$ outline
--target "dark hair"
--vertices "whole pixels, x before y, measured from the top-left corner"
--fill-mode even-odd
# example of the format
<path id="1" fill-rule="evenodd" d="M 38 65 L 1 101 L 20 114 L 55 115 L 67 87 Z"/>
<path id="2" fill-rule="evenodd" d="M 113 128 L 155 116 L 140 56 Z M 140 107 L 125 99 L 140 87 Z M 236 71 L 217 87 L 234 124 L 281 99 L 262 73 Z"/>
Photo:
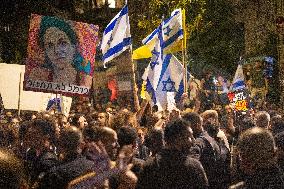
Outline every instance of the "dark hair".
<path id="1" fill-rule="evenodd" d="M 95 142 L 99 141 L 100 137 L 100 131 L 101 133 L 100 129 L 101 131 L 100 127 L 94 126 L 87 126 L 89 127 L 85 127 L 83 131 L 83 136 L 85 140 L 89 140 Z"/>
<path id="2" fill-rule="evenodd" d="M 22 162 L 18 159 L 17 159 L 15 155 L 5 150 L 1 149 L 0 152 L 0 188 L 14 189 L 18 189 L 22 187 L 25 184 L 26 180 L 26 176 L 24 173 L 24 168 Z"/>
<path id="3" fill-rule="evenodd" d="M 72 152 L 76 151 L 80 145 L 83 139 L 82 132 L 77 128 L 72 126 L 64 129 L 63 129 L 60 135 L 60 144 L 62 148 L 63 148 L 67 151 Z"/>
<path id="4" fill-rule="evenodd" d="M 217 136 L 220 126 L 218 124 L 214 123 L 206 122 L 204 125 L 205 130 L 206 130 L 211 137 L 216 138 L 217 138 Z"/>
<path id="5" fill-rule="evenodd" d="M 121 127 L 118 131 L 117 134 L 118 138 L 118 142 L 121 147 L 125 146 L 123 145 L 127 145 L 134 144 L 135 143 L 138 137 L 136 130 L 134 128 L 127 126 L 123 126 L 125 127 Z"/>
<path id="6" fill-rule="evenodd" d="M 39 119 L 35 119 L 35 120 L 24 122 L 20 125 L 19 134 L 20 139 L 23 139 L 24 137 L 27 133 L 29 129 L 30 128 L 34 128 L 40 130 L 41 134 L 45 135 L 43 136 L 48 136 L 48 137 L 54 145 L 56 139 L 55 132 L 55 127 L 52 122 L 51 122 L 47 120 Z"/>
<path id="7" fill-rule="evenodd" d="M 73 30 L 69 24 L 65 21 L 61 19 L 54 17 L 47 16 L 43 16 L 41 20 L 39 34 L 39 44 L 41 48 L 44 48 L 44 36 L 47 29 L 51 27 L 55 27 L 59 29 L 65 33 L 68 37 L 73 45 L 76 45 L 77 41 L 76 33 Z"/>
<path id="8" fill-rule="evenodd" d="M 165 140 L 167 143 L 171 143 L 177 139 L 181 136 L 183 135 L 183 133 L 187 131 L 189 127 L 189 125 L 185 120 L 181 119 L 177 119 L 168 123 L 165 128 L 164 134 Z"/>
<path id="9" fill-rule="evenodd" d="M 84 114 L 79 113 L 75 114 L 71 119 L 71 116 L 69 121 L 72 126 L 74 126 L 78 127 L 79 122 L 78 124 L 78 122 L 81 116 L 82 117 L 83 116 L 84 118 Z"/>
<path id="10" fill-rule="evenodd" d="M 284 121 L 282 117 L 278 116 L 275 116 L 271 118 L 271 126 L 273 135 L 275 135 L 279 133 L 284 131 Z"/>
<path id="11" fill-rule="evenodd" d="M 253 119 L 249 117 L 245 117 L 242 122 L 241 129 L 242 132 L 248 129 L 255 127 L 255 123 Z"/>
<path id="12" fill-rule="evenodd" d="M 162 144 L 164 140 L 164 131 L 161 129 L 154 129 L 150 131 L 145 138 L 145 143 L 144 141 L 145 146 L 150 147 L 152 147 L 153 144 L 158 144 L 156 143 Z"/>
<path id="13" fill-rule="evenodd" d="M 277 147 L 278 148 L 282 150 L 284 150 L 284 132 L 280 132 L 282 133 L 278 133 L 274 138 L 275 138 L 275 142 Z"/>
<path id="14" fill-rule="evenodd" d="M 188 112 L 190 113 L 186 113 L 182 115 L 182 118 L 186 121 L 188 122 L 192 125 L 196 125 L 200 123 L 201 122 L 201 118 L 199 114 L 194 112 Z"/>

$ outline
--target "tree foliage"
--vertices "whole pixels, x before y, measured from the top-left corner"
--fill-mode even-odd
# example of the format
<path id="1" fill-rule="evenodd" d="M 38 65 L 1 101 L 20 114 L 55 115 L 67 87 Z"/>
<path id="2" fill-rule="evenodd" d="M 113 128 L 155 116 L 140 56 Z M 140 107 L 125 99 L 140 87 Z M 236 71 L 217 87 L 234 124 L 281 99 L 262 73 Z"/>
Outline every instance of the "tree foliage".
<path id="1" fill-rule="evenodd" d="M 194 63 L 192 66 L 199 70 L 201 70 L 209 65 L 214 68 L 229 73 L 233 73 L 236 68 L 236 63 L 241 55 L 244 53 L 244 32 L 242 24 L 236 22 L 235 17 L 234 6 L 230 1 L 224 0 L 149 0 L 147 8 L 143 12 L 144 14 L 139 15 L 139 13 L 133 17 L 138 20 L 137 26 L 140 31 L 138 35 L 133 37 L 137 40 L 140 41 L 156 28 L 160 24 L 163 15 L 166 19 L 175 8 L 184 8 L 186 11 L 186 22 L 188 37 L 188 56 L 191 61 L 192 59 Z M 136 5 L 140 10 L 144 8 L 143 7 Z M 140 34 L 144 32 L 144 36 Z"/>

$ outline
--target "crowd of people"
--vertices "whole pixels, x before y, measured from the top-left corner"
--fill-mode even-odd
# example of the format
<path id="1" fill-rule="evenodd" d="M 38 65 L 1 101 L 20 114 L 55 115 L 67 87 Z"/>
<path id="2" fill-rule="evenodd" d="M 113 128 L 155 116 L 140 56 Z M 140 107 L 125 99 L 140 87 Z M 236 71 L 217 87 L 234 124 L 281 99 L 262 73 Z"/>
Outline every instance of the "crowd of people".
<path id="1" fill-rule="evenodd" d="M 200 100 L 201 95 L 195 97 L 194 101 L 190 101 L 191 95 L 184 94 L 176 109 L 169 111 L 160 111 L 147 100 L 142 100 L 139 111 L 135 112 L 122 104 L 115 104 L 109 103 L 103 106 L 93 106 L 87 101 L 79 101 L 74 104 L 68 116 L 55 111 L 41 112 L 29 112 L 18 117 L 7 111 L 1 118 L 0 129 L 0 168 L 0 188 L 36 188 L 40 189 L 73 188 L 124 188 L 151 189 L 160 188 L 167 189 L 190 188 L 194 189 L 203 188 L 213 189 L 266 188 L 284 188 L 284 119 L 281 111 L 274 106 L 268 106 L 241 113 L 236 112 L 230 105 L 220 106 L 211 106 L 205 101 Z M 202 98 L 206 98 L 206 94 Z"/>

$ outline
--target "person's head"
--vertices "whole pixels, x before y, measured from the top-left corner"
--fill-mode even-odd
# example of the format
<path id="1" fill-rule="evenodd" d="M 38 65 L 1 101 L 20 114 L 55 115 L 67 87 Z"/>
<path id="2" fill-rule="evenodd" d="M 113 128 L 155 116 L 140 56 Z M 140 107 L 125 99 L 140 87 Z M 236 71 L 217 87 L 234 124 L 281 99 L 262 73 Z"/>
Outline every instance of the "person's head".
<path id="1" fill-rule="evenodd" d="M 71 126 L 62 130 L 59 139 L 59 145 L 62 152 L 62 153 L 66 155 L 76 153 L 80 153 L 80 149 L 83 142 L 83 136 L 81 130 L 80 131 L 77 127 Z"/>
<path id="2" fill-rule="evenodd" d="M 240 127 L 240 132 L 243 132 L 254 127 L 255 127 L 255 123 L 253 119 L 249 117 L 245 117 L 243 120 L 241 126 L 240 124 L 241 129 Z"/>
<path id="3" fill-rule="evenodd" d="M 138 136 L 136 131 L 133 127 L 125 126 L 119 129 L 117 133 L 118 141 L 121 150 L 124 146 L 129 146 L 131 149 L 133 153 L 132 154 L 134 155 L 136 150 L 138 147 L 138 140 L 137 142 Z"/>
<path id="4" fill-rule="evenodd" d="M 94 125 L 90 126 L 89 126 L 85 128 L 84 128 L 83 132 L 83 136 L 84 140 L 86 143 L 91 142 L 98 142 L 100 139 L 100 130 L 101 130 L 98 126 Z"/>
<path id="5" fill-rule="evenodd" d="M 203 125 L 202 127 L 203 121 L 201 117 L 198 113 L 193 112 L 189 112 L 184 114 L 183 114 L 182 118 L 189 123 L 193 131 L 193 134 L 195 138 L 201 133 L 203 132 Z"/>
<path id="6" fill-rule="evenodd" d="M 63 69 L 68 64 L 72 64 L 74 58 L 76 53 L 77 39 L 76 34 L 68 23 L 65 21 L 55 17 L 43 16 L 40 24 L 39 37 L 39 42 L 40 46 L 44 49 L 45 55 L 47 59 L 45 66 L 52 69 Z"/>
<path id="7" fill-rule="evenodd" d="M 204 123 L 208 123 L 207 122 L 214 124 L 218 124 L 219 123 L 218 118 L 218 112 L 215 110 L 207 110 L 201 114 L 201 116 L 203 120 Z"/>
<path id="8" fill-rule="evenodd" d="M 77 113 L 79 114 L 75 114 L 72 118 L 71 125 L 78 127 L 80 129 L 84 129 L 87 124 L 88 124 L 86 118 L 85 119 L 84 114 Z"/>
<path id="9" fill-rule="evenodd" d="M 25 146 L 25 147 L 40 150 L 48 149 L 52 143 L 53 145 L 54 143 L 56 138 L 55 131 L 55 127 L 52 122 L 46 120 L 40 119 L 36 119 L 28 122 L 25 122 L 20 126 L 19 133 L 20 138 Z"/>
<path id="10" fill-rule="evenodd" d="M 265 111 L 260 111 L 256 113 L 255 118 L 255 122 L 257 127 L 265 128 L 267 129 L 269 128 L 270 120 L 270 115 Z"/>
<path id="11" fill-rule="evenodd" d="M 274 136 L 275 135 L 279 133 L 284 131 L 284 121 L 282 117 L 280 116 L 275 116 L 271 118 L 271 120 L 270 124 L 271 130 Z"/>
<path id="12" fill-rule="evenodd" d="M 119 147 L 117 133 L 112 129 L 108 127 L 101 127 L 100 130 L 100 141 L 104 144 L 106 151 L 109 156 L 111 160 L 115 160 L 117 157 L 118 153 L 118 149 Z"/>
<path id="13" fill-rule="evenodd" d="M 239 152 L 241 163 L 241 169 L 247 174 L 251 174 L 258 170 L 259 169 L 270 167 L 271 165 L 275 163 L 275 148 L 276 150 L 274 139 L 270 131 L 269 130 L 262 128 L 258 127 L 254 127 L 254 128 L 249 129 L 241 134 L 237 144 L 237 148 Z"/>
<path id="14" fill-rule="evenodd" d="M 165 128 L 164 134 L 166 145 L 166 146 L 168 149 L 172 149 L 180 151 L 187 153 L 192 145 L 194 140 L 192 130 L 187 122 L 182 119 L 176 119 L 178 120 L 174 120 L 168 123 Z"/>
<path id="15" fill-rule="evenodd" d="M 68 121 L 67 115 L 66 117 L 64 114 L 59 114 L 58 117 L 58 124 L 61 129 L 64 128 L 71 126 L 70 125 Z"/>
<path id="16" fill-rule="evenodd" d="M 1 151 L 0 149 L 0 188 L 11 189 L 22 189 L 27 188 L 26 176 L 24 172 L 24 167 L 22 163 L 19 159 L 17 159 L 15 155 L 9 152 L 2 149 Z"/>
<path id="17" fill-rule="evenodd" d="M 279 134 L 275 135 L 275 141 L 277 149 L 277 156 L 278 160 L 282 161 L 283 163 L 284 159 L 284 132 L 280 132 L 282 133 L 277 133 Z"/>
<path id="18" fill-rule="evenodd" d="M 97 123 L 101 126 L 103 126 L 101 127 L 107 126 L 108 120 L 108 114 L 104 112 L 99 112 L 101 113 L 98 113 L 97 119 Z"/>
<path id="19" fill-rule="evenodd" d="M 150 131 L 146 137 L 144 144 L 145 142 L 145 144 L 149 149 L 152 153 L 154 155 L 156 154 L 163 149 L 165 145 L 164 136 L 164 131 L 161 129 L 154 129 Z"/>

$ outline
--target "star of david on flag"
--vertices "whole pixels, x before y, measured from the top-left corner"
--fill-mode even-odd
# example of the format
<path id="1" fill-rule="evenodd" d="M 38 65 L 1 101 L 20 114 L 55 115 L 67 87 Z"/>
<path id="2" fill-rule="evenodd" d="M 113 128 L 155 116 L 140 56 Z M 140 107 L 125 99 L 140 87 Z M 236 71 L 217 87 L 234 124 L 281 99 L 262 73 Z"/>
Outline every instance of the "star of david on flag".
<path id="1" fill-rule="evenodd" d="M 181 92 L 181 91 L 184 92 L 183 85 L 184 68 L 183 66 L 178 60 L 176 57 L 171 54 L 167 54 L 164 59 L 163 64 L 163 66 L 159 81 L 160 81 L 156 91 L 155 92 L 155 99 L 156 103 L 158 106 L 159 110 L 165 110 L 167 107 L 168 102 L 167 93 L 174 93 L 175 96 Z"/>
<path id="2" fill-rule="evenodd" d="M 162 47 L 164 51 L 170 51 L 170 49 L 174 47 L 179 40 L 183 39 L 184 35 L 183 36 L 184 33 L 182 24 L 182 13 L 181 9 L 177 9 L 172 12 L 170 17 L 162 22 L 163 40 L 163 45 Z M 159 28 L 157 28 L 149 35 L 145 38 L 144 38 L 142 42 L 143 44 L 148 46 L 151 50 L 154 48 L 154 42 L 158 37 Z"/>
<path id="3" fill-rule="evenodd" d="M 162 43 L 163 45 L 162 36 L 162 25 L 160 25 L 159 28 L 158 38 L 154 41 L 156 42 L 155 45 L 154 49 L 152 51 L 152 56 L 151 61 L 149 65 L 150 69 L 148 69 L 148 73 L 147 76 L 149 81 L 152 86 L 152 87 L 155 91 L 158 85 L 159 81 L 159 79 L 161 74 L 163 62 L 163 56 Z"/>
<path id="4" fill-rule="evenodd" d="M 169 92 L 176 92 L 175 86 L 175 82 L 172 81 L 170 77 L 166 80 L 164 81 L 162 81 L 162 85 L 163 85 L 162 91 Z"/>

